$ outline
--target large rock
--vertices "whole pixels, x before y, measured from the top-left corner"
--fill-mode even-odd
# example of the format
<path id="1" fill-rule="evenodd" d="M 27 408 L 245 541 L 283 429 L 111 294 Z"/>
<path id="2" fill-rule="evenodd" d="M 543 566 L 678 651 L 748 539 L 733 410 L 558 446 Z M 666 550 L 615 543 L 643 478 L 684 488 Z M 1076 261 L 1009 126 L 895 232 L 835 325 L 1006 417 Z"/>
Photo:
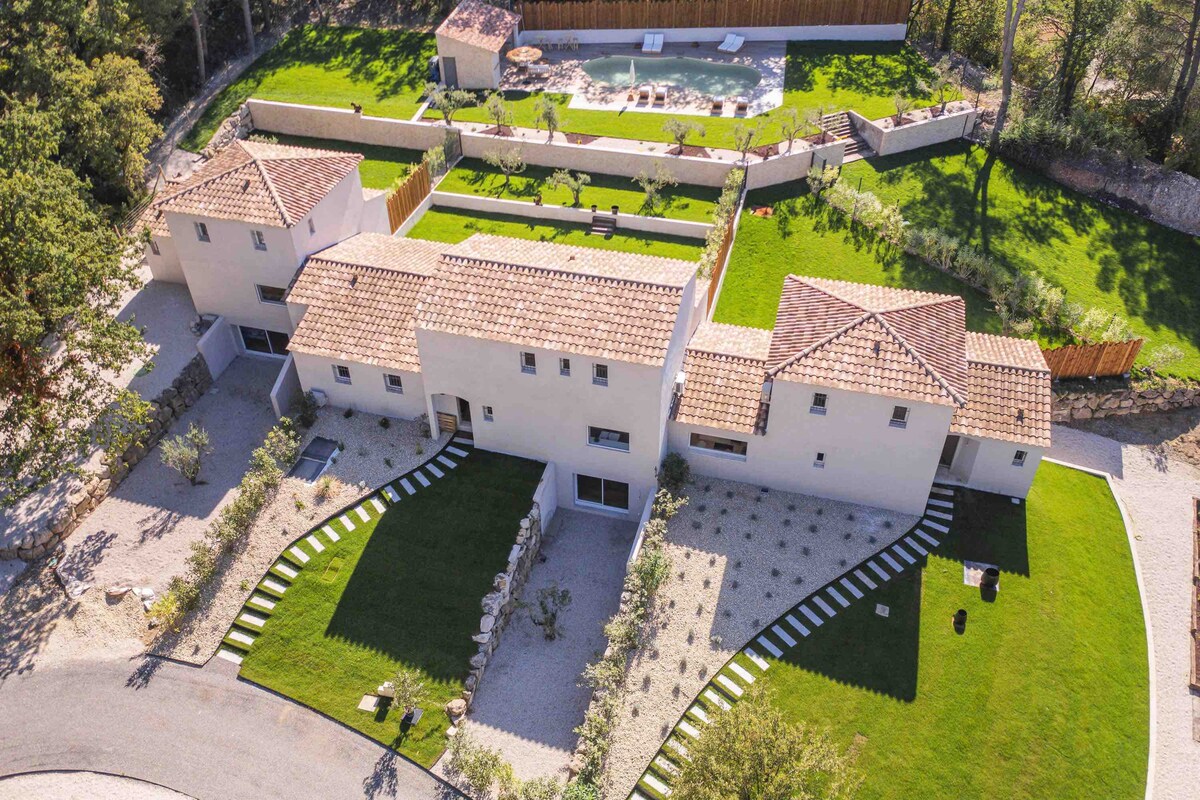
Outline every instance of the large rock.
<path id="1" fill-rule="evenodd" d="M 496 616 L 489 613 L 482 616 L 480 623 L 480 631 L 483 633 L 488 633 L 492 631 L 495 626 L 496 620 Z"/>
<path id="2" fill-rule="evenodd" d="M 452 722 L 456 724 L 467 712 L 467 702 L 461 698 L 457 698 L 446 704 L 445 710 Z"/>

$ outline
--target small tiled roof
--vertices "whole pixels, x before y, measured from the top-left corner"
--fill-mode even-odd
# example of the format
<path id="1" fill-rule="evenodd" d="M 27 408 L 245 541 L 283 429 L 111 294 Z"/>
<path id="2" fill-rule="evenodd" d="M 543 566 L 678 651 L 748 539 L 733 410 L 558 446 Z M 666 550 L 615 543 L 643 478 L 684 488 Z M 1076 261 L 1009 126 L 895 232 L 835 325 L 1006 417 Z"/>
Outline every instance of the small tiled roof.
<path id="1" fill-rule="evenodd" d="M 968 332 L 966 336 L 968 363 L 969 403 L 955 411 L 951 427 L 951 432 L 1049 448 L 1051 442 L 1051 414 L 1052 394 L 1050 373 L 1040 349 L 1035 341 Z"/>
<path id="2" fill-rule="evenodd" d="M 476 47 L 499 53 L 521 18 L 518 14 L 478 0 L 463 0 L 449 15 L 436 30 L 436 34 Z"/>
<path id="3" fill-rule="evenodd" d="M 230 219 L 277 227 L 292 227 L 307 215 L 336 185 L 355 169 L 363 157 L 359 154 L 319 150 L 267 143 L 236 140 L 192 174 L 188 179 L 153 202 L 152 208 L 222 219 Z"/>
<path id="4" fill-rule="evenodd" d="M 737 356 L 764 361 L 767 359 L 772 338 L 772 331 L 763 329 L 711 322 L 705 322 L 698 326 L 688 344 L 688 349 L 713 353 Z"/>
<path id="5" fill-rule="evenodd" d="M 151 201 L 140 213 L 132 226 L 135 233 L 140 233 L 142 228 L 148 229 L 151 235 L 157 237 L 170 237 L 170 232 L 163 211 Z"/>
<path id="6" fill-rule="evenodd" d="M 438 265 L 442 244 L 365 232 L 310 256 L 289 290 L 288 301 L 309 306 L 290 341 L 290 350 L 405 371 L 421 370 L 414 330 L 414 311 L 421 292 Z"/>
<path id="7" fill-rule="evenodd" d="M 685 376 L 683 392 L 675 409 L 674 418 L 677 422 L 699 425 L 746 433 L 754 433 L 758 424 L 762 389 L 766 371 L 766 359 L 772 331 L 706 322 L 699 326 L 693 336 L 686 352 L 683 370 Z"/>
<path id="8" fill-rule="evenodd" d="M 425 329 L 661 367 L 680 313 L 684 286 L 692 280 L 698 265 L 685 261 L 478 234 L 444 252 L 442 265 L 430 279 L 417 311 L 417 325 Z"/>
<path id="9" fill-rule="evenodd" d="M 968 394 L 965 352 L 965 302 L 956 296 L 790 275 L 785 281 L 769 351 L 770 375 L 775 378 L 945 405 L 962 406 Z"/>

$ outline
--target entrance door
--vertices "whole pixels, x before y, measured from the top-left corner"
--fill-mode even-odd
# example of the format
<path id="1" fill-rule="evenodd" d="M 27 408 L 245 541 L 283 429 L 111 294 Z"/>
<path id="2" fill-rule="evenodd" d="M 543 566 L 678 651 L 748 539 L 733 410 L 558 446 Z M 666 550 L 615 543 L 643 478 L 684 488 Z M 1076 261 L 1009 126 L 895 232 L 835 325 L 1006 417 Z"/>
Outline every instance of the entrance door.
<path id="1" fill-rule="evenodd" d="M 939 462 L 939 466 L 949 469 L 952 465 L 960 439 L 958 435 L 948 435 L 945 441 Z"/>
<path id="2" fill-rule="evenodd" d="M 457 398 L 457 402 L 460 422 L 460 427 L 470 430 L 471 426 L 471 415 L 469 402 L 462 398 Z"/>
<path id="3" fill-rule="evenodd" d="M 458 88 L 458 82 L 456 60 L 454 57 L 442 57 L 442 74 L 443 82 L 447 87 L 454 88 Z"/>

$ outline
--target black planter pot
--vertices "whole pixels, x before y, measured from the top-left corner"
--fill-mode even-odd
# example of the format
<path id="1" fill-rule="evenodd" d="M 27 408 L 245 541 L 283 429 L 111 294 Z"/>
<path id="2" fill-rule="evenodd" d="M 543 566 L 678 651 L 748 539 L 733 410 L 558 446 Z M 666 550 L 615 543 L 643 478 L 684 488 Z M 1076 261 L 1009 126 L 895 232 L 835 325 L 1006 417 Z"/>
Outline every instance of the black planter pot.
<path id="1" fill-rule="evenodd" d="M 619 212 L 619 206 L 617 205 L 613 205 L 612 208 L 612 214 L 616 216 Z"/>
<path id="2" fill-rule="evenodd" d="M 967 611 L 964 609 L 959 609 L 954 616 L 953 621 L 956 628 L 960 628 L 965 627 L 967 619 Z"/>
<path id="3" fill-rule="evenodd" d="M 988 589 L 995 589 L 998 585 L 1000 573 L 998 569 L 994 567 L 987 567 L 984 571 L 981 581 L 981 587 Z"/>
<path id="4" fill-rule="evenodd" d="M 597 204 L 592 204 L 591 207 L 591 212 L 596 214 L 597 210 Z"/>

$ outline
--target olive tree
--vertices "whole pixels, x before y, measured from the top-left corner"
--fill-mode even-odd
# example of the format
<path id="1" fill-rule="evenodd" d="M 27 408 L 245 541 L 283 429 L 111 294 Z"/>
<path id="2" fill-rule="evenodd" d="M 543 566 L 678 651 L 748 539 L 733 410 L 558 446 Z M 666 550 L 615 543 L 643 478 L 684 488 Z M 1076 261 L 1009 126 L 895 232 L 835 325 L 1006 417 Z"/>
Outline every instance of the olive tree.
<path id="1" fill-rule="evenodd" d="M 197 485 L 204 457 L 212 452 L 208 431 L 192 422 L 189 426 L 187 433 L 164 440 L 161 446 L 161 462 L 166 466 L 180 473 L 193 486 Z"/>
<path id="2" fill-rule="evenodd" d="M 504 176 L 504 189 L 509 188 L 511 176 L 523 173 L 527 166 L 519 147 L 514 147 L 508 150 L 496 150 L 485 153 L 483 161 L 499 170 Z"/>
<path id="3" fill-rule="evenodd" d="M 573 173 L 566 169 L 559 169 L 554 172 L 546 182 L 548 188 L 564 187 L 572 193 L 573 207 L 578 207 L 581 203 L 581 194 L 584 188 L 591 183 L 591 177 L 588 173 L 578 172 Z"/>

